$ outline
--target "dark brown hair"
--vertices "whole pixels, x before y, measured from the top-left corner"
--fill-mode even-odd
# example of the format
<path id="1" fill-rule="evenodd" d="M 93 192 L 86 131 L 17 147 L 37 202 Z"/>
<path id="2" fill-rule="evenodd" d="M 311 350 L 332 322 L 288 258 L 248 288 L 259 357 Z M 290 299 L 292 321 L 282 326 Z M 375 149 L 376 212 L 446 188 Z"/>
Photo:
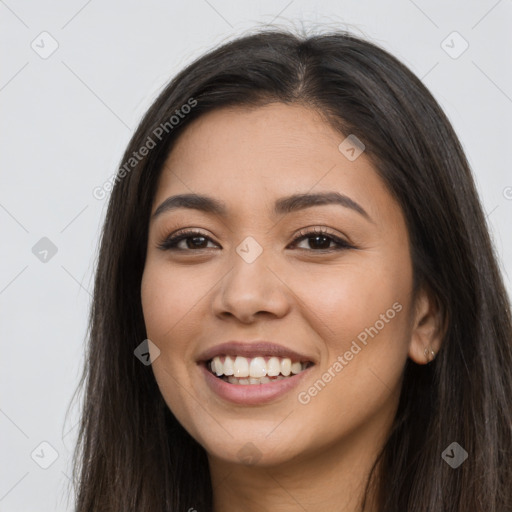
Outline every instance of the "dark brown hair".
<path id="1" fill-rule="evenodd" d="M 202 114 L 226 106 L 261 106 L 272 102 L 299 103 L 314 108 L 343 135 L 354 134 L 367 146 L 365 152 L 404 213 L 410 237 L 415 290 L 428 286 L 438 303 L 446 326 L 441 349 L 433 363 L 422 366 L 408 360 L 396 420 L 379 459 L 379 472 L 372 472 L 382 498 L 380 512 L 501 512 L 512 511 L 512 332 L 510 306 L 468 162 L 446 115 L 419 79 L 394 57 L 376 45 L 343 31 L 303 37 L 283 30 L 269 29 L 246 35 L 214 49 L 182 70 L 165 88 L 147 112 L 127 146 L 123 162 L 111 194 L 101 239 L 90 320 L 86 364 L 80 384 L 84 391 L 83 410 L 75 456 L 76 512 L 185 511 L 192 507 L 201 512 L 211 511 L 212 493 L 206 452 L 183 428 L 163 401 L 150 366 L 142 365 L 133 351 L 146 337 L 140 293 L 148 236 L 148 224 L 157 181 L 166 159 L 182 130 Z M 467 461 L 454 470 L 440 456 L 453 441 L 459 443 L 469 454 Z M 130 160 L 143 146 L 152 146 L 144 157 Z"/>

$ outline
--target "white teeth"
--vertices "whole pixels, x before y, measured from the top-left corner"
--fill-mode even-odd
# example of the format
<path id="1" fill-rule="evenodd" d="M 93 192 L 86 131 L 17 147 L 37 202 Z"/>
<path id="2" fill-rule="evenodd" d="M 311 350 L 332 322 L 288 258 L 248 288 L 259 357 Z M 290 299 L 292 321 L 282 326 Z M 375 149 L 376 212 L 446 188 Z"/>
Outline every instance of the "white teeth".
<path id="1" fill-rule="evenodd" d="M 291 372 L 291 360 L 288 358 L 286 358 L 281 361 L 281 374 L 285 376 L 289 376 Z"/>
<path id="2" fill-rule="evenodd" d="M 256 378 L 260 378 L 267 375 L 267 366 L 264 357 L 256 357 L 251 360 L 249 367 L 249 373 L 250 377 Z"/>
<path id="3" fill-rule="evenodd" d="M 267 375 L 270 376 L 278 376 L 280 373 L 281 368 L 280 364 L 280 360 L 276 357 L 271 357 L 267 363 Z"/>
<path id="4" fill-rule="evenodd" d="M 239 378 L 232 376 L 222 378 L 231 384 L 242 385 L 254 385 L 265 384 L 273 381 L 274 380 L 279 380 L 287 378 L 281 375 L 271 379 L 265 376 L 260 378 Z"/>
<path id="5" fill-rule="evenodd" d="M 223 373 L 222 363 L 221 362 L 219 358 L 215 358 L 212 362 L 212 371 L 218 376 L 222 375 Z"/>
<path id="6" fill-rule="evenodd" d="M 234 376 L 240 378 L 249 376 L 249 364 L 247 358 L 239 356 L 237 356 L 235 360 L 233 365 L 234 369 Z"/>
<path id="7" fill-rule="evenodd" d="M 226 357 L 223 364 L 223 374 L 227 376 L 235 375 L 234 374 L 234 370 L 233 361 L 230 356 L 226 356 Z"/>
<path id="8" fill-rule="evenodd" d="M 301 369 L 302 371 L 302 366 L 300 362 L 295 362 L 291 364 L 291 373 L 296 374 L 300 373 Z"/>
<path id="9" fill-rule="evenodd" d="M 265 383 L 282 378 L 297 374 L 306 369 L 308 363 L 292 362 L 290 358 L 286 358 L 270 357 L 267 362 L 264 357 L 246 358 L 242 356 L 238 356 L 234 357 L 226 356 L 222 360 L 221 356 L 216 356 L 211 360 L 210 367 L 211 371 L 219 377 L 226 376 L 226 380 L 231 383 L 240 384 L 254 384 Z"/>

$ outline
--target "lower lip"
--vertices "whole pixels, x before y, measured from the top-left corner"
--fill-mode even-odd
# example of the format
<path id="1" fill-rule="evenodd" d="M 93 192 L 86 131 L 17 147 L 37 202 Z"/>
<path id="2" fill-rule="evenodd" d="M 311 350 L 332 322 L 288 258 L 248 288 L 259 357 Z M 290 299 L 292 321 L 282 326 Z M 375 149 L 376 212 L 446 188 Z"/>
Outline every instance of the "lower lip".
<path id="1" fill-rule="evenodd" d="M 202 372 L 209 387 L 218 395 L 222 398 L 236 404 L 245 405 L 256 405 L 270 402 L 282 396 L 296 387 L 312 367 L 312 366 L 293 376 L 263 384 L 250 384 L 246 385 L 236 384 L 231 384 L 214 375 L 206 368 L 205 364 L 201 364 L 200 367 Z"/>

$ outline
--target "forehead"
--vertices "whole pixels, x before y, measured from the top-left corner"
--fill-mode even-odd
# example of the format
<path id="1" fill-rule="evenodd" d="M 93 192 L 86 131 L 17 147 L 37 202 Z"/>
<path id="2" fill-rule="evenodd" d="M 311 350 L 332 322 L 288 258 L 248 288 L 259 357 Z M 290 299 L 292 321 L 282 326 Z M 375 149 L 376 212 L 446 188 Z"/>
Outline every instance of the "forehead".
<path id="1" fill-rule="evenodd" d="M 218 109 L 203 115 L 191 123 L 179 137 L 162 170 L 152 211 L 170 195 L 188 193 L 204 194 L 218 198 L 225 203 L 231 216 L 244 211 L 249 214 L 259 208 L 274 208 L 275 200 L 293 193 L 308 193 L 334 191 L 347 195 L 362 206 L 377 221 L 384 213 L 399 214 L 396 205 L 370 161 L 363 153 L 352 162 L 340 151 L 339 146 L 346 137 L 329 125 L 318 112 L 304 106 L 275 103 L 255 108 L 234 107 Z"/>
<path id="2" fill-rule="evenodd" d="M 301 163 L 304 159 L 320 158 L 319 167 L 326 161 L 332 162 L 332 152 L 326 153 L 327 148 L 335 149 L 334 154 L 338 157 L 338 146 L 342 139 L 341 135 L 328 125 L 317 112 L 300 105 L 287 105 L 280 103 L 274 103 L 256 108 L 231 107 L 214 110 L 202 116 L 189 125 L 181 135 L 168 159 L 168 164 L 172 165 L 184 160 L 193 167 L 203 168 L 205 160 L 210 160 L 211 165 L 218 172 L 231 174 L 235 171 L 238 178 L 255 170 L 262 171 L 261 164 L 272 164 L 273 168 L 267 169 L 267 174 L 276 177 L 276 164 L 280 160 L 286 170 L 293 166 L 296 172 L 289 174 L 289 178 L 298 178 L 299 171 L 303 171 Z M 236 163 L 238 166 L 235 170 L 232 165 Z"/>

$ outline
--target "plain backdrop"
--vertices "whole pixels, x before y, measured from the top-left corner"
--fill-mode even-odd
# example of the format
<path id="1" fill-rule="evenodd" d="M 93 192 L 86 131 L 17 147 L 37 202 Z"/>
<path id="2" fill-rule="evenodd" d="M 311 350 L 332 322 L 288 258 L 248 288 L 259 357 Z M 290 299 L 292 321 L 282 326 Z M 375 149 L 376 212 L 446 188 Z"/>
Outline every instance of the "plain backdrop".
<path id="1" fill-rule="evenodd" d="M 346 28 L 379 44 L 401 60 L 425 83 L 444 109 L 459 136 L 472 166 L 509 293 L 512 289 L 512 239 L 509 232 L 512 209 L 512 174 L 510 166 L 512 103 L 512 72 L 509 64 L 512 47 L 512 4 L 510 0 L 453 1 L 398 0 L 393 2 L 332 0 L 328 1 L 278 0 L 241 1 L 219 0 L 164 1 L 74 0 L 68 2 L 0 0 L 1 66 L 0 70 L 1 152 L 0 224 L 1 228 L 0 309 L 1 356 L 0 363 L 0 511 L 5 512 L 72 510 L 72 491 L 69 486 L 71 456 L 76 437 L 78 406 L 68 407 L 80 376 L 98 241 L 108 199 L 96 200 L 91 191 L 105 182 L 117 169 L 124 149 L 141 116 L 167 81 L 188 63 L 212 47 L 265 23 L 315 30 Z"/>

